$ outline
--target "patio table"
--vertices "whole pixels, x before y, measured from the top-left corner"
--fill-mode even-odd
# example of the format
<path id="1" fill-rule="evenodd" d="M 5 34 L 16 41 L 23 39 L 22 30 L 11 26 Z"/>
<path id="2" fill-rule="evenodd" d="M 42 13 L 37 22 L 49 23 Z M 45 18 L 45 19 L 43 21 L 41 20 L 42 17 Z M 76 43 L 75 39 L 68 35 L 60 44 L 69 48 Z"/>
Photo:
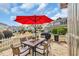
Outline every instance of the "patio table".
<path id="1" fill-rule="evenodd" d="M 28 40 L 22 43 L 32 48 L 32 56 L 36 56 L 36 46 L 40 44 L 46 40 L 44 39 L 39 39 L 35 41 L 32 40 L 34 39 L 29 39 L 31 40 Z"/>

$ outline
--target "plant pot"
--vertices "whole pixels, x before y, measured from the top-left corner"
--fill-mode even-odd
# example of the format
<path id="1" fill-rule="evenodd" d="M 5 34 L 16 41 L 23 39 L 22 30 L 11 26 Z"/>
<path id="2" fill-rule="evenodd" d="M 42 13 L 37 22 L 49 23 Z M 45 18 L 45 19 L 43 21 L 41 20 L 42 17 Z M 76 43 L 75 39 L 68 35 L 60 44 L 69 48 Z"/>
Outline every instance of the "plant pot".
<path id="1" fill-rule="evenodd" d="M 59 40 L 59 35 L 54 35 L 54 41 L 58 42 Z"/>

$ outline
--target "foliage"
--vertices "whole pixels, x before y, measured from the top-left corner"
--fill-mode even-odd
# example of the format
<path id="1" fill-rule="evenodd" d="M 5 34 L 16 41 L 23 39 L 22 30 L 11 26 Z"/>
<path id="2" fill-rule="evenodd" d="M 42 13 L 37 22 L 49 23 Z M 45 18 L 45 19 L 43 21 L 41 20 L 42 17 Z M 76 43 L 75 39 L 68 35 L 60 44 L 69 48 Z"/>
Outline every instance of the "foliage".
<path id="1" fill-rule="evenodd" d="M 61 27 L 57 27 L 53 28 L 51 32 L 54 34 L 63 35 L 65 35 L 67 32 L 67 28 L 60 26 Z"/>
<path id="2" fill-rule="evenodd" d="M 44 30 L 39 30 L 42 32 L 44 32 Z"/>
<path id="3" fill-rule="evenodd" d="M 4 31 L 3 32 L 3 33 L 5 37 L 6 38 L 8 38 L 14 35 L 13 34 L 11 31 L 7 30 L 6 30 Z"/>
<path id="4" fill-rule="evenodd" d="M 54 28 L 52 31 L 53 34 L 57 34 L 57 28 Z"/>
<path id="5" fill-rule="evenodd" d="M 28 30 L 28 32 L 32 32 L 32 30 Z"/>

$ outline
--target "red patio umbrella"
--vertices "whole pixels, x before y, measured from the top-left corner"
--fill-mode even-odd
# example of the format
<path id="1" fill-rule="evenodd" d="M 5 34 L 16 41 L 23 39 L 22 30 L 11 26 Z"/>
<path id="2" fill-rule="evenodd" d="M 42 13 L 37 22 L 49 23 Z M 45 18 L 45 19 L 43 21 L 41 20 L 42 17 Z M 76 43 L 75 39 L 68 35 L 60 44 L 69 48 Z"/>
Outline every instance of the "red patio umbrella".
<path id="1" fill-rule="evenodd" d="M 33 16 L 17 16 L 15 21 L 21 23 L 21 24 L 35 24 L 36 25 L 36 24 L 44 24 L 44 23 L 49 23 L 52 22 L 53 20 L 44 15 L 33 15 Z M 35 31 L 36 31 L 36 27 L 35 27 Z M 36 32 L 35 33 L 36 33 Z M 35 35 L 36 35 L 36 34 Z"/>

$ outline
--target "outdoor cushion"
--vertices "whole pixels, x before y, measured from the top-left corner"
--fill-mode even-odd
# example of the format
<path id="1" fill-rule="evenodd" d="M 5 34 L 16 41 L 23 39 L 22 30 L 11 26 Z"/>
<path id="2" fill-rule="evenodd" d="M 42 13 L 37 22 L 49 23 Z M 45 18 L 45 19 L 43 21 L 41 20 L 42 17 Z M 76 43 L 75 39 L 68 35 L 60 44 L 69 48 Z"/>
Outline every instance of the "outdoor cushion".
<path id="1" fill-rule="evenodd" d="M 29 52 L 29 50 L 28 50 L 23 53 L 19 55 L 21 56 L 26 56 Z"/>
<path id="2" fill-rule="evenodd" d="M 36 51 L 42 54 L 43 54 L 43 50 L 41 50 L 37 48 L 36 47 Z"/>
<path id="3" fill-rule="evenodd" d="M 26 47 L 22 47 L 24 48 L 20 47 L 20 53 L 23 53 L 30 49 L 27 45 Z"/>
<path id="4" fill-rule="evenodd" d="M 44 46 L 40 45 L 38 45 L 37 48 L 38 49 L 44 50 Z"/>
<path id="5" fill-rule="evenodd" d="M 44 50 L 39 50 L 41 49 L 36 48 L 36 51 L 42 54 L 44 53 L 47 51 L 45 50 L 45 52 L 44 51 Z"/>

